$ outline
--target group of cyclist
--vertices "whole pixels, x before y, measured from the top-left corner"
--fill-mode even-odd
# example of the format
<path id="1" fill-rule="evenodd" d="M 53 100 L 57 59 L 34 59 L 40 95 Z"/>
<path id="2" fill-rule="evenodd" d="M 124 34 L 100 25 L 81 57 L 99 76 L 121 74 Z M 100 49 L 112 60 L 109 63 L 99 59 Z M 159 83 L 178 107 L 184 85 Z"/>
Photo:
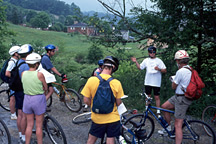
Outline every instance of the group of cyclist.
<path id="1" fill-rule="evenodd" d="M 19 139 L 20 137 L 19 143 L 24 143 L 29 144 L 31 139 L 32 130 L 34 125 L 34 118 L 36 118 L 36 129 L 37 143 L 42 144 L 43 133 L 42 132 L 42 127 L 45 111 L 46 113 L 46 100 L 52 95 L 53 91 L 52 85 L 46 83 L 44 75 L 40 72 L 37 71 L 37 70 L 41 62 L 43 68 L 49 72 L 53 72 L 59 76 L 63 78 L 64 81 L 67 81 L 66 75 L 59 72 L 53 65 L 50 59 L 50 57 L 54 56 L 56 48 L 55 46 L 50 44 L 45 46 L 46 54 L 42 57 L 38 54 L 33 52 L 33 47 L 29 44 L 25 44 L 20 47 L 18 46 L 14 46 L 10 48 L 9 53 L 11 55 L 11 59 L 8 63 L 8 67 L 7 67 L 5 75 L 10 78 L 11 74 L 11 70 L 16 66 L 19 66 L 19 76 L 21 80 L 23 89 L 18 91 L 14 91 L 10 90 L 10 93 L 15 95 L 10 98 L 11 119 L 17 119 L 17 126 L 19 133 Z M 15 108 L 17 109 L 18 113 L 16 118 Z"/>
<path id="2" fill-rule="evenodd" d="M 46 84 L 44 75 L 36 70 L 41 63 L 43 68 L 49 72 L 53 72 L 67 81 L 66 75 L 59 72 L 53 65 L 50 59 L 55 53 L 56 47 L 52 44 L 45 46 L 46 54 L 41 57 L 38 53 L 33 53 L 33 47 L 29 44 L 25 44 L 20 47 L 18 46 L 12 46 L 8 53 L 12 56 L 5 74 L 10 78 L 10 71 L 19 63 L 26 62 L 19 67 L 19 75 L 22 80 L 23 86 L 23 90 L 13 92 L 15 97 L 11 97 L 10 105 L 11 111 L 11 119 L 16 119 L 14 105 L 18 110 L 17 125 L 21 142 L 30 143 L 31 133 L 34 123 L 34 117 L 36 117 L 36 134 L 38 144 L 42 143 L 42 125 L 44 114 L 46 111 L 46 101 L 52 94 L 54 90 L 51 84 Z M 161 108 L 171 109 L 175 109 L 175 120 L 176 144 L 180 144 L 182 140 L 182 125 L 188 108 L 192 101 L 185 98 L 182 89 L 186 89 L 190 81 L 191 74 L 190 70 L 183 67 L 188 67 L 189 57 L 188 53 L 184 50 L 180 50 L 175 53 L 175 58 L 178 68 L 178 70 L 172 84 L 172 88 L 175 89 L 176 94 L 163 104 Z M 124 94 L 121 82 L 115 79 L 110 82 L 110 86 L 114 95 L 116 101 L 112 112 L 108 114 L 97 114 L 93 112 L 91 116 L 92 122 L 87 143 L 92 144 L 96 142 L 97 138 L 102 138 L 106 132 L 107 136 L 107 143 L 114 143 L 114 138 L 120 135 L 120 119 L 117 108 L 121 103 L 121 98 Z M 145 81 L 144 84 L 146 93 L 150 96 L 153 89 L 156 102 L 156 106 L 160 108 L 160 90 L 162 73 L 167 73 L 166 67 L 162 60 L 156 57 L 156 48 L 152 46 L 148 48 L 149 58 L 144 59 L 140 65 L 134 56 L 130 59 L 136 63 L 137 68 L 141 70 L 146 69 Z M 99 75 L 106 80 L 110 78 L 114 72 L 118 70 L 119 63 L 118 59 L 112 56 L 108 56 L 104 59 L 98 61 L 99 68 L 95 69 L 92 75 L 94 76 Z M 84 97 L 84 103 L 92 107 L 93 100 L 100 80 L 96 77 L 90 77 L 87 82 L 81 93 Z M 165 118 L 169 125 L 168 130 L 171 130 L 170 121 L 170 115 L 164 112 Z M 158 131 L 160 134 L 164 133 L 164 131 Z M 160 115 L 160 111 L 156 112 Z"/>

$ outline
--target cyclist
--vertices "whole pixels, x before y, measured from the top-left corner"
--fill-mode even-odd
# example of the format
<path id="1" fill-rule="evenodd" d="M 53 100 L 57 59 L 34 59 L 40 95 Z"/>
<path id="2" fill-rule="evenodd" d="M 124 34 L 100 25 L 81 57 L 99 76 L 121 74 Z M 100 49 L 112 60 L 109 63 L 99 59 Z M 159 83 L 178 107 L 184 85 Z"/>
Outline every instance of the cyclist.
<path id="1" fill-rule="evenodd" d="M 180 50 L 175 53 L 175 58 L 178 67 L 178 71 L 177 71 L 172 83 L 172 89 L 175 89 L 175 95 L 173 96 L 165 102 L 162 106 L 162 108 L 167 109 L 175 109 L 175 115 L 174 113 L 175 119 L 175 138 L 176 144 L 181 144 L 183 135 L 182 134 L 182 127 L 183 121 L 185 118 L 186 112 L 189 106 L 192 102 L 193 101 L 188 99 L 184 96 L 184 91 L 185 91 L 186 91 L 188 85 L 189 85 L 191 77 L 192 74 L 190 70 L 184 67 L 188 67 L 189 69 L 188 61 L 189 63 L 189 57 L 188 53 L 184 50 Z M 171 128 L 170 123 L 171 119 L 170 114 L 165 112 L 164 114 L 165 118 L 169 125 L 167 129 L 171 131 Z M 166 132 L 162 130 L 159 130 L 158 133 L 163 134 Z M 185 90 L 183 91 L 182 89 L 184 89 Z"/>
<path id="2" fill-rule="evenodd" d="M 151 97 L 151 93 L 153 89 L 154 95 L 154 97 L 156 101 L 156 106 L 159 107 L 160 107 L 160 99 L 159 97 L 160 93 L 160 89 L 161 83 L 162 73 L 166 73 L 167 72 L 166 67 L 162 60 L 156 57 L 156 48 L 152 46 L 151 46 L 148 48 L 149 58 L 144 59 L 142 63 L 140 65 L 137 61 L 135 57 L 132 57 L 131 60 L 136 63 L 137 68 L 141 70 L 145 69 L 146 68 L 145 82 L 144 83 L 145 87 L 145 91 L 148 96 Z M 157 110 L 157 114 L 160 115 L 160 110 Z M 146 105 L 147 107 L 147 104 Z"/>
<path id="3" fill-rule="evenodd" d="M 113 79 L 110 83 L 111 88 L 113 92 L 115 99 L 116 99 L 113 110 L 111 113 L 105 114 L 99 114 L 92 112 L 91 114 L 92 124 L 89 133 L 87 144 L 93 144 L 96 142 L 97 138 L 102 138 L 106 132 L 107 138 L 106 142 L 110 144 L 114 144 L 115 143 L 114 139 L 115 137 L 120 135 L 120 117 L 117 110 L 117 106 L 121 104 L 121 98 L 124 94 L 120 81 Z M 84 95 L 84 102 L 90 106 L 92 107 L 93 103 L 93 100 L 100 82 L 98 78 L 96 77 L 90 77 L 87 82 L 82 91 L 81 94 Z M 108 80 L 114 72 L 118 70 L 119 62 L 117 58 L 111 56 L 107 56 L 104 60 L 104 63 L 102 71 L 100 75 L 103 79 Z"/>
<path id="4" fill-rule="evenodd" d="M 42 130 L 43 124 L 44 114 L 46 111 L 46 95 L 45 97 L 44 92 L 46 93 L 48 88 L 45 79 L 44 75 L 40 72 L 36 71 L 40 64 L 41 57 L 39 54 L 35 53 L 30 53 L 26 58 L 26 62 L 29 66 L 29 70 L 22 73 L 22 82 L 25 95 L 23 105 L 23 111 L 26 115 L 27 119 L 27 127 L 25 132 L 26 138 L 26 144 L 29 144 L 31 139 L 32 131 L 34 124 L 34 116 L 36 119 L 36 130 L 37 142 L 38 144 L 42 144 L 43 134 Z"/>
<path id="5" fill-rule="evenodd" d="M 96 76 L 100 74 L 102 71 L 102 67 L 104 62 L 103 59 L 99 60 L 98 63 L 99 67 L 94 69 L 93 74 L 92 72 L 92 76 Z"/>
<path id="6" fill-rule="evenodd" d="M 25 143 L 25 138 L 26 122 L 26 116 L 24 112 L 23 114 L 22 107 L 23 109 L 24 92 L 23 90 L 19 91 L 15 91 L 15 93 L 16 107 L 18 110 L 17 126 L 18 128 L 20 138 L 20 142 L 23 143 Z M 18 65 L 23 62 L 25 62 L 27 56 L 31 53 L 32 53 L 33 49 L 31 45 L 29 44 L 23 44 L 18 52 L 21 58 L 17 63 L 17 65 Z M 28 64 L 24 63 L 20 65 L 19 70 L 19 76 L 21 79 L 21 73 L 25 71 L 29 70 L 29 68 Z"/>
<path id="7" fill-rule="evenodd" d="M 53 65 L 50 59 L 50 57 L 54 56 L 55 54 L 56 48 L 57 47 L 51 44 L 50 44 L 46 46 L 45 45 L 45 50 L 48 52 L 44 55 L 43 56 L 41 60 L 42 67 L 49 72 L 53 72 L 59 76 L 63 78 L 62 79 L 65 83 L 67 80 L 66 76 L 65 74 L 61 74 Z M 51 83 L 49 83 L 48 86 L 48 94 L 46 95 L 46 99 L 47 99 L 53 94 L 54 90 Z"/>
<path id="8" fill-rule="evenodd" d="M 14 46 L 10 48 L 9 53 L 11 56 L 11 58 L 6 69 L 5 76 L 10 77 L 11 77 L 11 71 L 15 66 L 16 63 L 19 58 L 19 57 L 18 53 L 17 53 L 20 48 L 19 46 Z M 15 96 L 13 95 L 10 98 L 10 102 L 9 102 L 11 114 L 11 118 L 12 120 L 16 120 L 17 118 L 15 108 Z M 12 90 L 10 90 L 10 94 L 15 94 L 14 93 L 14 91 Z"/>

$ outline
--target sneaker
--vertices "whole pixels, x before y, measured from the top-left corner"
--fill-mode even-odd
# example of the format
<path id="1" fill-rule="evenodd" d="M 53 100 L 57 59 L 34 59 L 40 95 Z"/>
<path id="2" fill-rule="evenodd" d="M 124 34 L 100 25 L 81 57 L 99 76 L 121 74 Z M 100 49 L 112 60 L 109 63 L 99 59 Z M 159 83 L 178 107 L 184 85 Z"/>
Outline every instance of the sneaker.
<path id="1" fill-rule="evenodd" d="M 16 115 L 12 115 L 11 113 L 11 120 L 17 120 L 17 116 Z"/>
<path id="2" fill-rule="evenodd" d="M 158 130 L 158 133 L 162 135 L 167 134 L 167 131 L 164 129 L 160 129 L 162 130 Z M 170 124 L 167 128 L 168 131 L 171 131 L 171 127 Z"/>

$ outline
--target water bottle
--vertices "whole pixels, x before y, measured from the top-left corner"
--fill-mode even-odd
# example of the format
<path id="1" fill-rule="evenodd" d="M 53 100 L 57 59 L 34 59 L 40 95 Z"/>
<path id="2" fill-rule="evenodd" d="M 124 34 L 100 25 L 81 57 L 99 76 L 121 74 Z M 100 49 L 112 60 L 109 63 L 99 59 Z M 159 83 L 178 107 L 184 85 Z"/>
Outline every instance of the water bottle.
<path id="1" fill-rule="evenodd" d="M 54 90 L 56 94 L 60 94 L 59 90 L 55 87 L 53 87 Z"/>
<path id="2" fill-rule="evenodd" d="M 123 138 L 120 134 L 119 139 L 119 143 L 122 144 L 127 144 L 124 138 L 124 136 Z"/>
<path id="3" fill-rule="evenodd" d="M 166 121 L 161 115 L 159 118 L 159 119 L 161 122 L 165 127 L 165 128 L 169 126 L 169 125 Z"/>

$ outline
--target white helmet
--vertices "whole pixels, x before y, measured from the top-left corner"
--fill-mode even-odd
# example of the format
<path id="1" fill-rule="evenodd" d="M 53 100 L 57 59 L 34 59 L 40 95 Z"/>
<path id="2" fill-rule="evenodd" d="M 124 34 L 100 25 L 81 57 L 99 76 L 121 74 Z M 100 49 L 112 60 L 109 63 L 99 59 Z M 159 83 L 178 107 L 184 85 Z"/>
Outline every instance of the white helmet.
<path id="1" fill-rule="evenodd" d="M 41 56 L 39 54 L 35 53 L 33 53 L 29 54 L 26 58 L 26 63 L 29 64 L 34 64 L 41 61 Z"/>
<path id="2" fill-rule="evenodd" d="M 25 44 L 21 46 L 19 52 L 18 50 L 18 54 L 22 55 L 23 54 L 28 54 L 32 52 L 33 50 L 32 46 L 29 44 Z"/>
<path id="3" fill-rule="evenodd" d="M 173 59 L 177 60 L 175 59 L 179 60 L 182 59 L 189 58 L 189 57 L 188 53 L 184 50 L 180 50 L 176 52 L 175 54 L 175 58 Z"/>
<path id="4" fill-rule="evenodd" d="M 9 53 L 12 57 L 14 54 L 15 53 L 19 51 L 20 47 L 18 46 L 14 46 L 10 48 Z"/>

